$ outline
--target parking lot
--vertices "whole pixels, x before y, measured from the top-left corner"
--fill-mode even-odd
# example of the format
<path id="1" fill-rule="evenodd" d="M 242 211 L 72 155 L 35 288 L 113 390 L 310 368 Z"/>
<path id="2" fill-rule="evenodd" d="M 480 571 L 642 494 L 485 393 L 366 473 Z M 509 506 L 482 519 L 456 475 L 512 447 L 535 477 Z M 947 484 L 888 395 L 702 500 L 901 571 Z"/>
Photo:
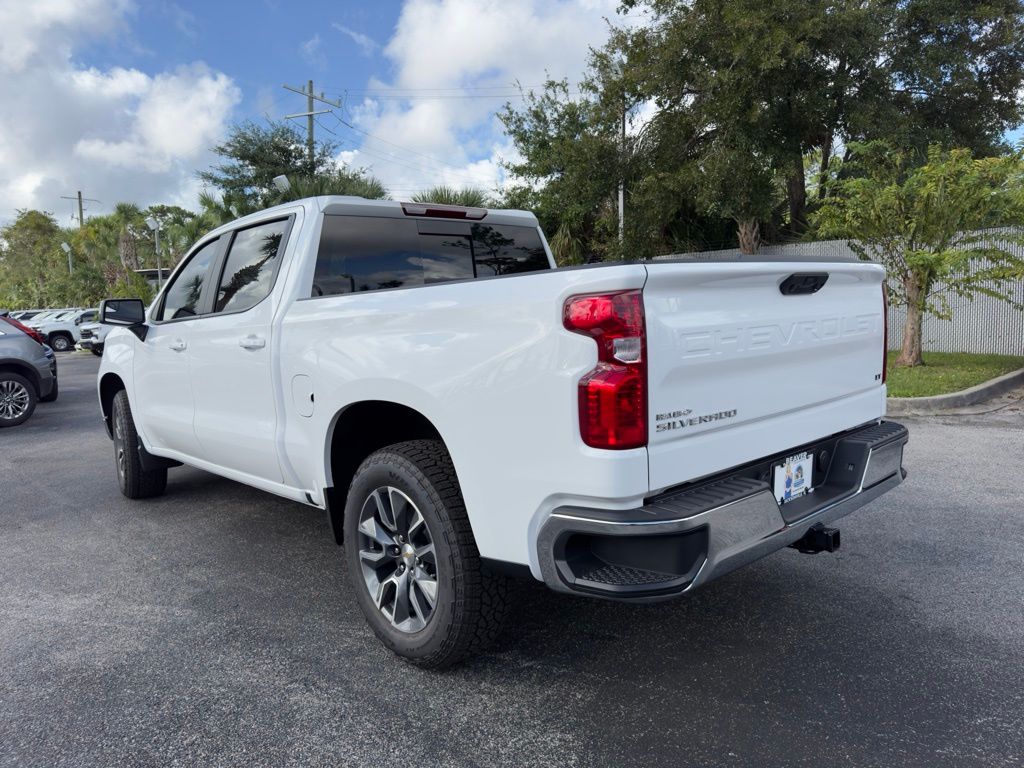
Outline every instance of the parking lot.
<path id="1" fill-rule="evenodd" d="M 566 598 L 528 585 L 503 640 L 489 653 L 445 674 L 420 671 L 396 659 L 375 640 L 346 590 L 341 551 L 331 542 L 323 513 L 187 467 L 171 471 L 167 495 L 154 501 L 130 503 L 118 493 L 111 448 L 101 425 L 93 387 L 98 358 L 80 353 L 60 356 L 61 397 L 41 406 L 25 426 L 0 432 L 0 759 L 3 765 L 142 764 L 221 765 L 659 765 L 1002 766 L 1024 762 L 1024 412 L 1011 406 L 993 414 L 909 420 L 908 481 L 843 522 L 840 553 L 809 556 L 786 550 L 721 580 L 687 599 L 649 607 Z"/>

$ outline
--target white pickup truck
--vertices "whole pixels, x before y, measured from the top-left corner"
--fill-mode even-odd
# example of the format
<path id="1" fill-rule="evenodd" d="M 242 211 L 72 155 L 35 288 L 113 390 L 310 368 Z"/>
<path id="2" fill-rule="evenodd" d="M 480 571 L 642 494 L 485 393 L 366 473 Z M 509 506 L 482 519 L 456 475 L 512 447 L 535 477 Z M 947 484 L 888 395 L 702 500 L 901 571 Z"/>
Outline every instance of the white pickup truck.
<path id="1" fill-rule="evenodd" d="M 97 318 L 97 309 L 78 309 L 72 310 L 32 322 L 32 326 L 42 334 L 54 351 L 63 352 L 72 350 L 81 339 L 80 329 L 85 324 L 93 323 Z"/>
<path id="2" fill-rule="evenodd" d="M 826 526 L 901 483 L 906 428 L 885 420 L 885 305 L 882 267 L 850 260 L 655 261 L 556 269 L 536 220 L 530 213 L 325 197 L 275 207 L 214 230 L 189 252 L 147 312 L 139 300 L 107 300 L 100 320 L 118 326 L 108 335 L 98 383 L 100 405 L 114 446 L 121 491 L 132 499 L 164 493 L 168 468 L 182 462 L 327 511 L 334 538 L 344 544 L 352 586 L 371 629 L 393 651 L 422 666 L 444 667 L 485 645 L 501 627 L 510 575 L 530 576 L 561 592 L 648 602 L 680 595 L 789 544 L 809 553 L 838 547 L 838 531 Z"/>

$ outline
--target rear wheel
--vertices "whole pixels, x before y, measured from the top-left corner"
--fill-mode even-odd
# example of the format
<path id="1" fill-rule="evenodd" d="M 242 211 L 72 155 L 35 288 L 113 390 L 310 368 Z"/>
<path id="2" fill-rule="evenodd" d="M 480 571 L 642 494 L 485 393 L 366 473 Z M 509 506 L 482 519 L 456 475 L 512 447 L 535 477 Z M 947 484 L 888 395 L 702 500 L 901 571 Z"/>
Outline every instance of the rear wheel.
<path id="1" fill-rule="evenodd" d="M 25 378 L 17 374 L 8 372 L 0 372 L 0 428 L 20 425 L 30 418 L 35 409 L 37 402 L 37 394 L 34 386 Z"/>
<path id="2" fill-rule="evenodd" d="M 426 439 L 392 445 L 375 452 L 362 463 L 351 485 L 345 510 L 345 544 L 350 576 L 361 609 L 376 636 L 394 652 L 418 666 L 442 669 L 486 648 L 500 632 L 508 607 L 508 584 L 503 577 L 483 571 L 451 460 L 442 443 Z"/>
<path id="3" fill-rule="evenodd" d="M 73 341 L 69 336 L 62 334 L 55 334 L 50 337 L 49 343 L 52 349 L 57 352 L 65 352 L 71 349 L 73 345 Z"/>
<path id="4" fill-rule="evenodd" d="M 139 452 L 140 443 L 133 419 L 126 390 L 121 390 L 114 396 L 112 412 L 112 427 L 116 466 L 120 488 L 123 495 L 131 499 L 149 498 L 161 495 L 165 490 L 167 478 L 167 468 L 161 468 L 147 471 L 142 468 Z"/>

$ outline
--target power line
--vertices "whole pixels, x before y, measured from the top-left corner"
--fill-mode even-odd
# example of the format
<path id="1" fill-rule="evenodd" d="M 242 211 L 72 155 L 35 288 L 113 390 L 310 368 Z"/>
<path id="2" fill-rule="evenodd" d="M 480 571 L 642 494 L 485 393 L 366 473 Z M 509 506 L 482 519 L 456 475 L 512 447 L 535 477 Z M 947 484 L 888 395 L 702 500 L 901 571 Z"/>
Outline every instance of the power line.
<path id="1" fill-rule="evenodd" d="M 328 85 L 323 86 L 331 91 L 355 93 L 379 93 L 404 92 L 467 91 L 492 90 L 525 90 L 545 87 L 545 84 L 535 85 L 520 85 L 511 83 L 506 85 L 478 86 L 460 86 L 407 88 L 399 87 L 364 88 L 353 88 L 348 86 Z"/>
<path id="2" fill-rule="evenodd" d="M 364 130 L 335 115 L 335 119 L 340 123 L 351 129 L 368 137 L 397 148 L 406 152 L 423 157 L 430 161 L 439 165 L 447 167 L 454 170 L 459 170 L 457 167 L 439 160 L 431 156 L 408 147 L 393 142 Z"/>
<path id="3" fill-rule="evenodd" d="M 453 166 L 443 167 L 429 167 L 408 158 L 397 158 L 369 148 L 359 147 L 353 151 L 370 158 L 400 166 L 417 172 L 438 175 L 444 174 L 453 179 L 466 184 L 475 184 L 479 183 L 476 179 L 472 178 Z M 452 173 L 453 169 L 456 173 Z"/>

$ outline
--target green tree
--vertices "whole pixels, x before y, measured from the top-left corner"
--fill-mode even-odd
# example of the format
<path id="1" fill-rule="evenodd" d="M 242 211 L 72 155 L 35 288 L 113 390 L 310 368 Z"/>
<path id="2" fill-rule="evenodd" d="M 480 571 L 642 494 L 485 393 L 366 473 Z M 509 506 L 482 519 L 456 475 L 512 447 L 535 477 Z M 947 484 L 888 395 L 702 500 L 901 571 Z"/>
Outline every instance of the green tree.
<path id="1" fill-rule="evenodd" d="M 724 133 L 708 144 L 705 152 L 689 167 L 692 175 L 689 185 L 692 194 L 700 209 L 707 213 L 730 219 L 736 223 L 739 246 L 743 254 L 755 254 L 761 243 L 761 222 L 770 220 L 783 197 L 769 160 L 729 140 L 728 135 Z"/>
<path id="2" fill-rule="evenodd" d="M 652 12 L 652 23 L 636 30 L 618 31 L 609 46 L 628 57 L 642 96 L 658 103 L 658 117 L 676 124 L 679 113 L 689 114 L 692 130 L 660 134 L 686 148 L 726 130 L 742 140 L 728 142 L 770 162 L 785 183 L 790 231 L 803 233 L 808 209 L 805 155 L 818 154 L 820 172 L 827 173 L 834 148 L 857 140 L 886 139 L 897 146 L 912 147 L 924 154 L 929 143 L 966 147 L 986 156 L 1005 151 L 1000 136 L 1024 119 L 1020 94 L 1024 79 L 1024 8 L 1018 0 L 966 3 L 947 0 L 776 0 L 770 3 L 752 0 L 624 0 L 624 8 L 645 7 Z M 824 192 L 821 178 L 814 184 Z"/>
<path id="3" fill-rule="evenodd" d="M 67 273 L 67 258 L 60 248 L 62 240 L 62 231 L 50 213 L 33 210 L 19 210 L 14 221 L 0 230 L 0 303 L 6 307 L 20 307 L 49 306 L 50 300 L 47 289 L 47 278 L 63 264 L 63 272 Z"/>
<path id="4" fill-rule="evenodd" d="M 494 202 L 487 191 L 476 187 L 466 187 L 460 189 L 444 185 L 439 185 L 416 193 L 412 197 L 412 201 L 416 202 L 469 207 L 487 208 L 493 207 Z"/>
<path id="5" fill-rule="evenodd" d="M 1011 301 L 1007 280 L 1024 278 L 1024 261 L 1010 246 L 1024 244 L 1019 230 L 990 230 L 1024 222 L 1024 154 L 1019 152 L 996 158 L 974 158 L 968 149 L 945 151 L 931 146 L 922 165 L 910 150 L 898 150 L 880 142 L 852 146 L 851 177 L 839 180 L 817 216 L 818 232 L 825 236 L 851 238 L 851 246 L 860 257 L 884 263 L 890 276 L 891 302 L 907 307 L 898 366 L 922 365 L 922 318 L 927 312 L 948 318 L 950 311 L 944 292 L 973 297 L 980 294 Z"/>
<path id="6" fill-rule="evenodd" d="M 335 145 L 329 142 L 318 142 L 315 149 L 313 166 L 309 162 L 304 138 L 292 124 L 270 121 L 267 125 L 249 121 L 234 126 L 225 141 L 211 149 L 224 161 L 210 169 L 199 173 L 199 178 L 237 204 L 243 201 L 255 210 L 265 207 L 276 191 L 272 183 L 273 178 L 279 175 L 287 175 L 291 178 L 314 176 L 334 169 Z"/>
<path id="7" fill-rule="evenodd" d="M 250 121 L 234 126 L 226 140 L 212 149 L 223 161 L 210 169 L 199 173 L 199 178 L 213 189 L 201 203 L 210 223 L 216 225 L 269 206 L 305 197 L 327 194 L 352 195 L 374 198 L 386 197 L 386 191 L 380 182 L 358 169 L 339 168 L 336 159 L 336 145 L 331 142 L 317 141 L 312 166 L 309 161 L 304 138 L 292 124 L 270 121 L 266 126 Z M 292 189 L 281 192 L 273 183 L 273 179 L 281 174 L 288 177 Z M 226 218 L 232 210 L 238 213 Z"/>
<path id="8" fill-rule="evenodd" d="M 554 252 L 559 263 L 573 263 L 594 253 L 604 256 L 621 255 L 615 240 L 617 235 L 614 199 L 620 178 L 619 111 L 611 112 L 596 98 L 599 93 L 596 87 L 586 86 L 589 98 L 571 98 L 567 81 L 549 81 L 540 93 L 526 93 L 521 107 L 506 106 L 499 115 L 521 159 L 506 164 L 506 168 L 517 181 L 504 191 L 501 206 L 533 210 L 546 231 L 556 233 Z"/>
<path id="9" fill-rule="evenodd" d="M 975 156 L 993 156 L 1007 151 L 1003 136 L 1024 121 L 1024 101 L 1021 97 L 1024 80 L 1024 5 L 1018 0 L 987 0 L 983 2 L 960 2 L 956 0 L 877 0 L 870 4 L 870 10 L 886 22 L 880 56 L 886 79 L 884 91 L 871 107 L 869 124 L 851 138 L 882 138 L 898 146 L 912 147 L 924 154 L 931 143 L 970 149 Z"/>

